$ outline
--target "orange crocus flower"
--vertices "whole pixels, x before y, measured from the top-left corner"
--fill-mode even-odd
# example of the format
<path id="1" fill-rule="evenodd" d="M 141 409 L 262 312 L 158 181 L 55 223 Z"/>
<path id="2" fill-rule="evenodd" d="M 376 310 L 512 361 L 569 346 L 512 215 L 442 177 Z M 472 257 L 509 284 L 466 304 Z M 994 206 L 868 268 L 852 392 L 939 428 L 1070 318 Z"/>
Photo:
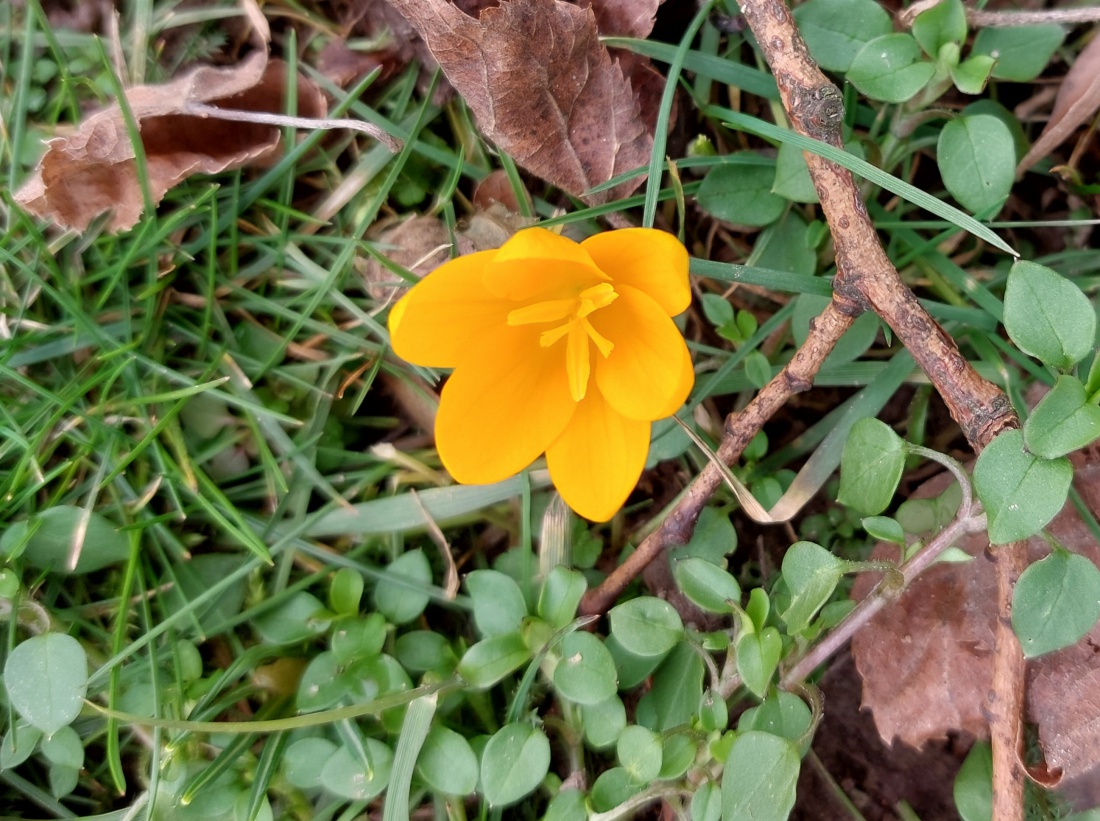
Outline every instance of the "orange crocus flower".
<path id="1" fill-rule="evenodd" d="M 687 251 L 672 235 L 654 229 L 632 228 L 601 233 L 579 243 L 537 227 L 519 231 L 499 249 L 468 254 L 441 265 L 412 288 L 390 311 L 389 326 L 394 351 L 403 359 L 422 366 L 454 369 L 442 392 L 436 423 L 436 444 L 444 466 L 458 482 L 474 484 L 493 483 L 518 473 L 545 452 L 551 478 L 565 501 L 578 513 L 594 521 L 607 521 L 620 508 L 636 484 L 647 458 L 651 422 L 672 415 L 684 402 L 694 383 L 693 367 L 684 339 L 671 319 L 690 304 Z"/>

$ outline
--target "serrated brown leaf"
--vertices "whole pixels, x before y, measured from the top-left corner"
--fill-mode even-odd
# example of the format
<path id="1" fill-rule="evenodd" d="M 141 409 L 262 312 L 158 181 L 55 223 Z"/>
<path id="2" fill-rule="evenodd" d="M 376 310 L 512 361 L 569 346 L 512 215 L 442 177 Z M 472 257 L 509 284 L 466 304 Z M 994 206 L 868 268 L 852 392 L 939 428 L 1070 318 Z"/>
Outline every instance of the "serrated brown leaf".
<path id="1" fill-rule="evenodd" d="M 1017 175 L 1021 174 L 1064 142 L 1083 124 L 1094 116 L 1100 107 L 1100 37 L 1093 39 L 1080 53 L 1067 73 L 1059 89 L 1050 118 L 1039 137 L 1032 146 L 1017 167 Z"/>
<path id="2" fill-rule="evenodd" d="M 282 113 L 287 86 L 287 65 L 280 61 L 268 61 L 265 53 L 257 50 L 237 66 L 226 68 L 201 67 L 166 84 L 134 86 L 126 91 L 126 99 L 139 128 L 152 200 L 158 204 L 168 190 L 193 173 L 212 173 L 270 161 L 278 151 L 281 129 L 271 125 L 230 121 L 184 113 L 188 105 L 199 104 L 244 111 Z M 17 192 L 15 199 L 34 214 L 81 232 L 99 215 L 112 211 L 105 230 L 118 231 L 132 227 L 140 218 L 144 205 L 135 154 L 120 107 L 116 103 L 86 118 L 72 135 L 51 139 L 35 173 Z M 297 83 L 298 111 L 304 117 L 320 117 L 326 105 L 318 87 L 299 76 Z"/>
<path id="3" fill-rule="evenodd" d="M 591 7 L 595 15 L 598 28 L 601 35 L 630 37 L 644 39 L 652 32 L 658 8 L 664 0 L 582 0 L 579 4 L 582 8 Z"/>
<path id="4" fill-rule="evenodd" d="M 983 708 L 991 684 L 996 582 L 993 563 L 984 556 L 988 541 L 984 533 L 970 535 L 957 545 L 975 558 L 968 563 L 936 565 L 920 576 L 901 597 L 862 628 L 852 641 L 852 653 L 863 680 L 863 706 L 871 710 L 883 741 L 901 740 L 916 747 L 961 731 L 979 738 L 989 735 Z M 1100 803 L 1100 624 L 1075 645 L 1029 662 L 1028 719 L 1036 724 L 1048 767 L 1064 773 L 1060 788 L 1081 807 Z M 1100 545 L 1069 503 L 1047 529 L 1068 548 L 1100 565 Z M 1072 456 L 1076 470 L 1074 482 L 1092 512 L 1100 512 L 1100 450 L 1089 450 Z M 940 476 L 920 487 L 913 498 L 934 496 L 946 487 L 949 479 Z M 878 579 L 866 573 L 853 586 L 853 598 L 863 598 Z M 1042 537 L 1029 540 L 1029 561 L 1036 561 L 1050 551 Z M 896 548 L 879 544 L 872 556 L 897 559 Z"/>
<path id="5" fill-rule="evenodd" d="M 556 0 L 511 0 L 483 10 L 476 20 L 444 0 L 390 0 L 416 28 L 455 89 L 464 97 L 484 134 L 529 171 L 576 196 L 618 174 L 648 163 L 652 140 L 641 119 L 630 85 L 618 64 L 599 41 L 593 13 Z M 590 203 L 604 202 L 630 194 L 641 182 L 638 177 L 609 191 L 587 198 Z"/>

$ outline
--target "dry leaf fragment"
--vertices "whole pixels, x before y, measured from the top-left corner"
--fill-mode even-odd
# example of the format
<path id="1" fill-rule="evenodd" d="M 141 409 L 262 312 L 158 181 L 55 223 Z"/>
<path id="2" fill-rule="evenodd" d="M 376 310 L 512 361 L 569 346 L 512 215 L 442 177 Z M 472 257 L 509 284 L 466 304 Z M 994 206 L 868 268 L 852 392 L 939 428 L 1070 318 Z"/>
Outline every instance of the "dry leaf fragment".
<path id="1" fill-rule="evenodd" d="M 583 8 L 592 7 L 600 34 L 604 36 L 620 36 L 644 39 L 652 32 L 658 8 L 664 0 L 583 0 L 578 4 Z"/>
<path id="2" fill-rule="evenodd" d="M 1020 175 L 1064 142 L 1080 126 L 1094 116 L 1100 106 L 1100 37 L 1096 37 L 1082 50 L 1066 75 L 1059 89 L 1050 118 L 1039 137 L 1017 166 L 1016 173 Z"/>
<path id="3" fill-rule="evenodd" d="M 166 84 L 137 86 L 127 90 L 126 99 L 140 130 L 152 199 L 157 204 L 168 190 L 193 173 L 213 173 L 271 160 L 279 149 L 280 129 L 272 125 L 236 122 L 182 112 L 194 105 L 253 112 L 283 112 L 287 83 L 287 66 L 281 61 L 268 61 L 266 53 L 257 50 L 237 66 L 226 68 L 201 67 Z M 132 227 L 140 218 L 144 205 L 134 152 L 119 105 L 114 104 L 88 117 L 71 136 L 50 139 L 35 175 L 16 193 L 16 200 L 37 216 L 53 220 L 64 227 L 82 231 L 99 215 L 112 210 L 106 229 L 114 232 Z M 320 117 L 325 112 L 325 102 L 317 86 L 299 76 L 297 84 L 298 111 L 305 117 Z"/>
<path id="4" fill-rule="evenodd" d="M 599 41 L 593 13 L 557 0 L 509 0 L 483 10 L 476 20 L 444 0 L 390 0 L 416 28 L 455 89 L 465 98 L 484 133 L 530 172 L 577 196 L 618 174 L 648 163 L 652 141 L 641 119 L 630 86 L 618 64 Z M 639 177 L 588 200 L 602 202 L 626 196 L 641 183 Z"/>
<path id="5" fill-rule="evenodd" d="M 957 545 L 977 558 L 966 564 L 935 565 L 915 581 L 897 601 L 869 622 L 852 640 L 852 653 L 863 680 L 863 706 L 871 710 L 879 733 L 888 744 L 897 738 L 915 747 L 961 730 L 979 738 L 989 735 L 983 709 L 991 683 L 996 580 L 993 564 L 983 555 L 988 542 L 984 532 L 968 536 Z M 1074 646 L 1037 658 L 1029 664 L 1028 714 L 1038 729 L 1048 768 L 1062 770 L 1061 792 L 1081 807 L 1100 804 L 1100 625 L 1096 626 Z M 1047 530 L 1068 548 L 1100 565 L 1100 547 L 1071 504 L 1067 505 Z M 1089 449 L 1072 457 L 1076 468 L 1074 483 L 1093 512 L 1100 512 L 1100 450 Z M 923 485 L 914 496 L 926 498 L 943 490 L 949 480 L 940 476 Z M 1043 538 L 1029 540 L 1029 559 L 1034 562 L 1050 551 Z M 865 597 L 876 580 L 866 573 L 854 584 L 853 597 Z M 880 545 L 873 556 L 896 559 L 896 549 Z"/>

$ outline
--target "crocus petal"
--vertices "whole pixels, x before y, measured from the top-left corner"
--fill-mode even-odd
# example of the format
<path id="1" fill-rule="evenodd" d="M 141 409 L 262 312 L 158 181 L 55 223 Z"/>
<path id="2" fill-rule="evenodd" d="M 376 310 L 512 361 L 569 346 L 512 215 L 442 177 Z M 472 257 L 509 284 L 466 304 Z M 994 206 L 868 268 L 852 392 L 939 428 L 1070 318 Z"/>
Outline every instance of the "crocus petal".
<path id="1" fill-rule="evenodd" d="M 484 334 L 486 328 L 503 325 L 513 305 L 488 291 L 482 282 L 486 264 L 494 258 L 496 251 L 485 251 L 465 255 L 446 262 L 427 275 L 403 296 L 390 312 L 389 325 L 392 346 L 396 354 L 407 361 L 427 367 L 456 367 L 459 361 Z"/>
<path id="2" fill-rule="evenodd" d="M 685 248 L 673 235 L 654 229 L 630 228 L 596 234 L 582 242 L 581 246 L 592 258 L 600 269 L 610 276 L 617 289 L 620 284 L 630 285 L 644 292 L 654 299 L 669 316 L 675 316 L 687 308 L 691 300 L 688 273 L 689 256 Z"/>
<path id="3" fill-rule="evenodd" d="M 579 514 L 593 521 L 607 521 L 619 510 L 637 483 L 647 457 L 651 427 L 649 422 L 629 420 L 618 413 L 593 389 L 584 401 L 577 405 L 577 410 L 561 435 L 547 450 L 547 463 L 555 486 L 567 504 Z"/>
<path id="4" fill-rule="evenodd" d="M 549 299 L 568 296 L 573 298 L 579 291 L 610 279 L 608 275 L 601 271 L 578 243 L 541 228 L 534 227 L 519 231 L 495 252 L 496 256 L 486 268 L 485 285 L 493 294 L 515 301 L 526 301 L 534 298 Z"/>
<path id="5" fill-rule="evenodd" d="M 561 349 L 542 348 L 538 341 L 539 331 L 528 326 L 516 328 L 505 326 L 483 331 L 483 336 L 464 358 L 443 388 L 435 429 L 437 449 L 445 467 L 458 482 L 480 485 L 500 481 L 527 467 L 561 434 L 578 405 L 572 400 Z"/>
<path id="6" fill-rule="evenodd" d="M 620 298 L 607 307 L 593 314 L 589 319 L 599 333 L 614 343 L 614 348 L 608 358 L 598 357 L 595 363 L 595 381 L 606 400 L 621 414 L 632 419 L 651 421 L 671 415 L 683 404 L 694 382 L 694 376 L 683 338 L 670 317 L 654 300 L 641 291 L 629 286 L 618 286 Z"/>

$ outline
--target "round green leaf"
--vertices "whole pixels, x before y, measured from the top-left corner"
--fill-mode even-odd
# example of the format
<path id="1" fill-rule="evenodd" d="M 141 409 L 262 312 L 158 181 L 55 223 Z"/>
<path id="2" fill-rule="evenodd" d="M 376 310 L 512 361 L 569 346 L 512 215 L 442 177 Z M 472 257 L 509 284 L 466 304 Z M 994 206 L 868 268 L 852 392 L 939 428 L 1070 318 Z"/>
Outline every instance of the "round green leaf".
<path id="1" fill-rule="evenodd" d="M 530 659 L 531 653 L 521 635 L 516 633 L 493 636 L 473 645 L 466 651 L 457 668 L 459 675 L 475 688 L 484 688 L 496 683 Z"/>
<path id="2" fill-rule="evenodd" d="M 0 744 L 0 769 L 10 769 L 18 766 L 28 759 L 35 751 L 39 742 L 43 737 L 42 731 L 26 722 L 20 722 L 14 727 L 9 727 Z"/>
<path id="3" fill-rule="evenodd" d="M 757 730 L 794 741 L 802 740 L 811 724 L 813 714 L 804 700 L 796 695 L 782 690 L 777 690 L 767 696 L 759 706 L 750 708 L 743 713 L 738 722 L 738 729 L 742 732 L 749 730 Z M 812 739 L 806 738 L 804 743 L 808 746 Z"/>
<path id="4" fill-rule="evenodd" d="M 738 671 L 747 688 L 761 699 L 765 696 L 782 654 L 782 640 L 777 629 L 773 627 L 767 627 L 762 630 L 739 634 L 736 646 L 736 659 Z"/>
<path id="5" fill-rule="evenodd" d="M 615 744 L 626 726 L 626 718 L 625 707 L 622 701 L 616 694 L 596 705 L 581 705 L 582 725 L 586 742 L 593 749 L 605 749 Z"/>
<path id="6" fill-rule="evenodd" d="M 974 486 L 987 515 L 989 540 L 993 544 L 1003 544 L 1036 534 L 1058 514 L 1067 498 L 1073 473 L 1071 463 L 1065 458 L 1050 460 L 1035 456 L 1024 449 L 1023 434 L 1017 430 L 1009 430 L 997 436 L 978 458 L 974 471 Z"/>
<path id="7" fill-rule="evenodd" d="M 327 739 L 317 737 L 301 738 L 290 744 L 286 749 L 282 765 L 284 774 L 290 784 L 300 789 L 312 789 L 321 786 L 321 774 L 328 760 L 337 750 L 336 744 Z"/>
<path id="8" fill-rule="evenodd" d="M 663 736 L 662 766 L 658 778 L 662 780 L 676 779 L 684 775 L 694 762 L 696 755 L 696 744 L 693 736 L 686 733 L 674 733 Z"/>
<path id="9" fill-rule="evenodd" d="M 431 583 L 431 569 L 427 558 L 422 550 L 417 549 L 404 553 L 387 566 L 374 592 L 375 606 L 392 624 L 405 624 L 419 617 L 430 600 L 426 590 Z"/>
<path id="10" fill-rule="evenodd" d="M 368 766 L 356 758 L 348 747 L 340 747 L 327 760 L 321 770 L 320 779 L 321 785 L 331 793 L 349 800 L 368 801 L 381 793 L 388 784 L 393 764 L 393 752 L 386 744 L 371 738 L 364 738 L 363 744 Z"/>
<path id="11" fill-rule="evenodd" d="M 667 601 L 649 596 L 643 596 L 616 606 L 609 611 L 611 633 L 622 648 L 636 656 L 644 657 L 659 656 L 669 651 L 683 636 L 683 623 L 677 611 Z"/>
<path id="12" fill-rule="evenodd" d="M 70 726 L 66 726 L 59 729 L 52 735 L 43 739 L 40 748 L 44 756 L 53 764 L 78 770 L 84 765 L 84 749 L 79 734 Z"/>
<path id="13" fill-rule="evenodd" d="M 79 642 L 70 636 L 60 633 L 47 633 L 26 639 L 14 648 L 4 664 L 3 679 L 11 706 L 29 723 L 49 736 L 71 723 L 79 714 L 87 689 L 87 656 Z"/>
<path id="14" fill-rule="evenodd" d="M 491 806 L 500 807 L 515 803 L 535 790 L 549 770 L 550 758 L 550 744 L 544 733 L 526 722 L 518 722 L 505 725 L 488 740 L 482 753 L 481 770 L 481 788 L 484 796 Z"/>
<path id="15" fill-rule="evenodd" d="M 978 741 L 973 746 L 963 763 L 955 779 L 953 791 L 956 807 L 963 821 L 989 821 L 992 817 L 992 750 L 989 742 Z"/>
<path id="16" fill-rule="evenodd" d="M 862 524 L 866 532 L 871 536 L 882 541 L 887 541 L 901 545 L 905 545 L 905 533 L 900 523 L 895 519 L 889 517 L 875 516 L 862 519 Z"/>
<path id="17" fill-rule="evenodd" d="M 994 78 L 1018 82 L 1028 82 L 1036 78 L 1041 73 L 1065 37 L 1065 29 L 1055 24 L 983 28 L 978 32 L 971 51 L 975 55 L 987 55 L 996 60 L 992 73 Z"/>
<path id="18" fill-rule="evenodd" d="M 380 613 L 375 612 L 361 618 L 340 621 L 331 636 L 331 649 L 338 663 L 342 665 L 347 665 L 360 660 L 376 656 L 381 652 L 389 631 L 384 618 Z"/>
<path id="19" fill-rule="evenodd" d="M 1013 264 L 1006 285 L 1003 323 L 1012 341 L 1024 352 L 1041 360 L 1049 366 L 1065 371 L 1093 351 L 1096 332 L 1096 314 L 1088 298 L 1075 284 L 1048 267 L 1021 260 Z"/>
<path id="20" fill-rule="evenodd" d="M 394 646 L 395 656 L 402 666 L 410 672 L 417 673 L 433 670 L 453 669 L 457 661 L 450 643 L 444 635 L 430 631 L 411 631 L 398 637 Z"/>
<path id="21" fill-rule="evenodd" d="M 731 610 L 729 602 L 739 605 L 741 594 L 740 587 L 734 577 L 716 565 L 704 559 L 696 557 L 689 557 L 676 561 L 673 565 L 673 574 L 677 583 L 683 592 L 695 605 L 708 612 L 729 614 Z"/>
<path id="22" fill-rule="evenodd" d="M 293 595 L 280 606 L 271 608 L 253 620 L 256 631 L 263 640 L 270 644 L 292 644 L 308 640 L 326 631 L 331 623 L 331 614 L 319 599 L 305 591 L 299 591 Z"/>
<path id="23" fill-rule="evenodd" d="M 743 165 L 717 165 L 710 170 L 700 186 L 697 195 L 698 206 L 712 216 L 727 222 L 748 226 L 764 226 L 773 222 L 781 216 L 786 206 L 786 200 L 771 191 L 775 182 L 775 166 Z"/>
<path id="24" fill-rule="evenodd" d="M 997 210 L 1007 197 L 1013 185 L 1015 170 L 1015 150 L 1013 137 L 1007 126 L 997 118 L 988 114 L 959 117 L 947 123 L 940 134 L 937 147 L 937 161 L 945 186 L 960 204 L 974 212 Z"/>
<path id="25" fill-rule="evenodd" d="M 844 564 L 829 551 L 817 544 L 802 541 L 793 545 L 786 551 L 782 564 L 782 576 L 790 593 L 790 603 L 780 615 L 787 626 L 788 633 L 794 635 L 807 628 L 819 609 L 830 599 L 843 572 Z"/>
<path id="26" fill-rule="evenodd" d="M 639 701 L 636 712 L 636 722 L 659 733 L 689 722 L 698 709 L 703 690 L 704 662 L 687 642 L 679 642 L 653 674 L 651 688 Z"/>
<path id="27" fill-rule="evenodd" d="M 1092 628 L 1100 617 L 1100 571 L 1087 557 L 1057 549 L 1050 555 L 1028 567 L 1021 575 L 1013 592 L 1012 622 L 1025 656 L 1031 658 L 1074 644 Z"/>
<path id="28" fill-rule="evenodd" d="M 793 807 L 800 764 L 799 751 L 791 741 L 766 733 L 753 730 L 737 736 L 727 758 L 722 781 L 722 819 L 752 819 L 756 821 L 785 821 Z"/>
<path id="29" fill-rule="evenodd" d="M 560 695 L 576 703 L 591 705 L 605 701 L 617 692 L 617 676 L 613 658 L 601 640 L 591 633 L 579 631 L 565 636 L 560 643 L 561 660 L 554 669 L 553 682 Z"/>
<path id="30" fill-rule="evenodd" d="M 726 567 L 726 556 L 737 548 L 737 535 L 728 513 L 714 508 L 706 507 L 701 513 L 691 538 L 687 544 L 671 548 L 668 555 L 670 562 L 675 562 L 683 558 L 691 556 L 702 558 L 720 567 Z"/>
<path id="31" fill-rule="evenodd" d="M 995 63 L 993 59 L 984 55 L 974 55 L 950 68 L 950 75 L 957 88 L 963 93 L 975 95 L 980 94 L 985 88 Z"/>
<path id="32" fill-rule="evenodd" d="M 620 763 L 635 783 L 646 783 L 656 778 L 661 770 L 663 751 L 660 735 L 642 726 L 632 725 L 625 728 L 617 743 L 616 753 Z"/>
<path id="33" fill-rule="evenodd" d="M 364 580 L 362 574 L 350 568 L 341 568 L 333 575 L 329 588 L 329 603 L 332 610 L 336 613 L 343 615 L 354 615 L 358 613 L 361 598 L 364 588 Z"/>
<path id="34" fill-rule="evenodd" d="M 936 71 L 933 64 L 921 60 L 921 51 L 915 39 L 906 33 L 884 34 L 867 42 L 856 55 L 846 75 L 848 80 L 861 92 L 871 98 L 892 103 L 905 102 L 918 93 L 928 82 Z"/>
<path id="35" fill-rule="evenodd" d="M 317 654 L 308 664 L 299 681 L 296 704 L 299 710 L 305 712 L 317 711 L 334 706 L 348 694 L 351 683 L 341 675 L 342 670 L 333 653 L 327 651 Z"/>
<path id="36" fill-rule="evenodd" d="M 588 817 L 585 792 L 576 788 L 568 788 L 560 791 L 551 800 L 543 817 L 542 821 L 587 821 Z"/>
<path id="37" fill-rule="evenodd" d="M 868 515 L 878 514 L 890 504 L 903 472 L 907 451 L 905 443 L 888 425 L 874 418 L 863 418 L 854 424 L 843 449 L 841 461 L 841 473 L 838 501 Z"/>
<path id="38" fill-rule="evenodd" d="M 844 72 L 848 70 L 856 54 L 867 41 L 892 32 L 893 28 L 889 14 L 874 0 L 810 0 L 794 10 L 794 18 L 814 60 L 823 68 L 831 71 Z"/>
<path id="39" fill-rule="evenodd" d="M 612 767 L 601 773 L 592 786 L 590 795 L 592 807 L 599 812 L 608 812 L 629 799 L 642 789 L 632 778 L 630 773 L 624 767 Z"/>
<path id="40" fill-rule="evenodd" d="M 692 796 L 690 807 L 690 816 L 693 821 L 722 821 L 722 811 L 721 792 L 717 785 L 712 782 L 708 781 L 698 787 Z"/>
<path id="41" fill-rule="evenodd" d="M 496 570 L 477 570 L 468 574 L 464 580 L 473 602 L 475 624 L 483 637 L 517 632 L 523 619 L 527 616 L 527 609 L 522 592 L 518 584 L 509 576 Z"/>
<path id="42" fill-rule="evenodd" d="M 1054 387 L 1038 404 L 1025 423 L 1023 430 L 1025 443 L 1029 451 L 1038 456 L 1050 459 L 1059 457 L 1090 444 L 1100 436 L 1100 408 L 1087 401 L 1085 388 L 1079 380 L 1070 376 L 1059 376 Z"/>
<path id="43" fill-rule="evenodd" d="M 0 555 L 9 555 L 22 547 L 21 558 L 30 566 L 50 572 L 69 574 L 86 574 L 127 559 L 130 551 L 128 535 L 117 530 L 111 522 L 99 513 L 86 511 L 82 508 L 68 505 L 58 505 L 36 514 L 27 520 L 12 524 L 0 538 Z M 79 543 L 75 568 L 70 569 L 69 564 L 74 551 L 74 542 L 80 535 L 83 527 L 83 536 Z"/>
<path id="44" fill-rule="evenodd" d="M 446 795 L 465 796 L 476 790 L 479 773 L 478 759 L 468 741 L 458 733 L 448 728 L 438 725 L 431 728 L 423 744 L 417 762 L 417 770 L 423 780 L 433 789 Z"/>
<path id="45" fill-rule="evenodd" d="M 951 43 L 960 44 L 965 40 L 967 33 L 965 10 L 960 0 L 943 0 L 937 4 L 917 15 L 912 24 L 912 32 L 915 39 L 930 57 L 935 58 L 939 56 L 944 45 Z"/>
<path id="46" fill-rule="evenodd" d="M 541 589 L 537 607 L 538 616 L 551 624 L 554 628 L 559 629 L 570 623 L 576 615 L 576 611 L 587 587 L 587 581 L 580 572 L 558 564 L 548 573 Z"/>

